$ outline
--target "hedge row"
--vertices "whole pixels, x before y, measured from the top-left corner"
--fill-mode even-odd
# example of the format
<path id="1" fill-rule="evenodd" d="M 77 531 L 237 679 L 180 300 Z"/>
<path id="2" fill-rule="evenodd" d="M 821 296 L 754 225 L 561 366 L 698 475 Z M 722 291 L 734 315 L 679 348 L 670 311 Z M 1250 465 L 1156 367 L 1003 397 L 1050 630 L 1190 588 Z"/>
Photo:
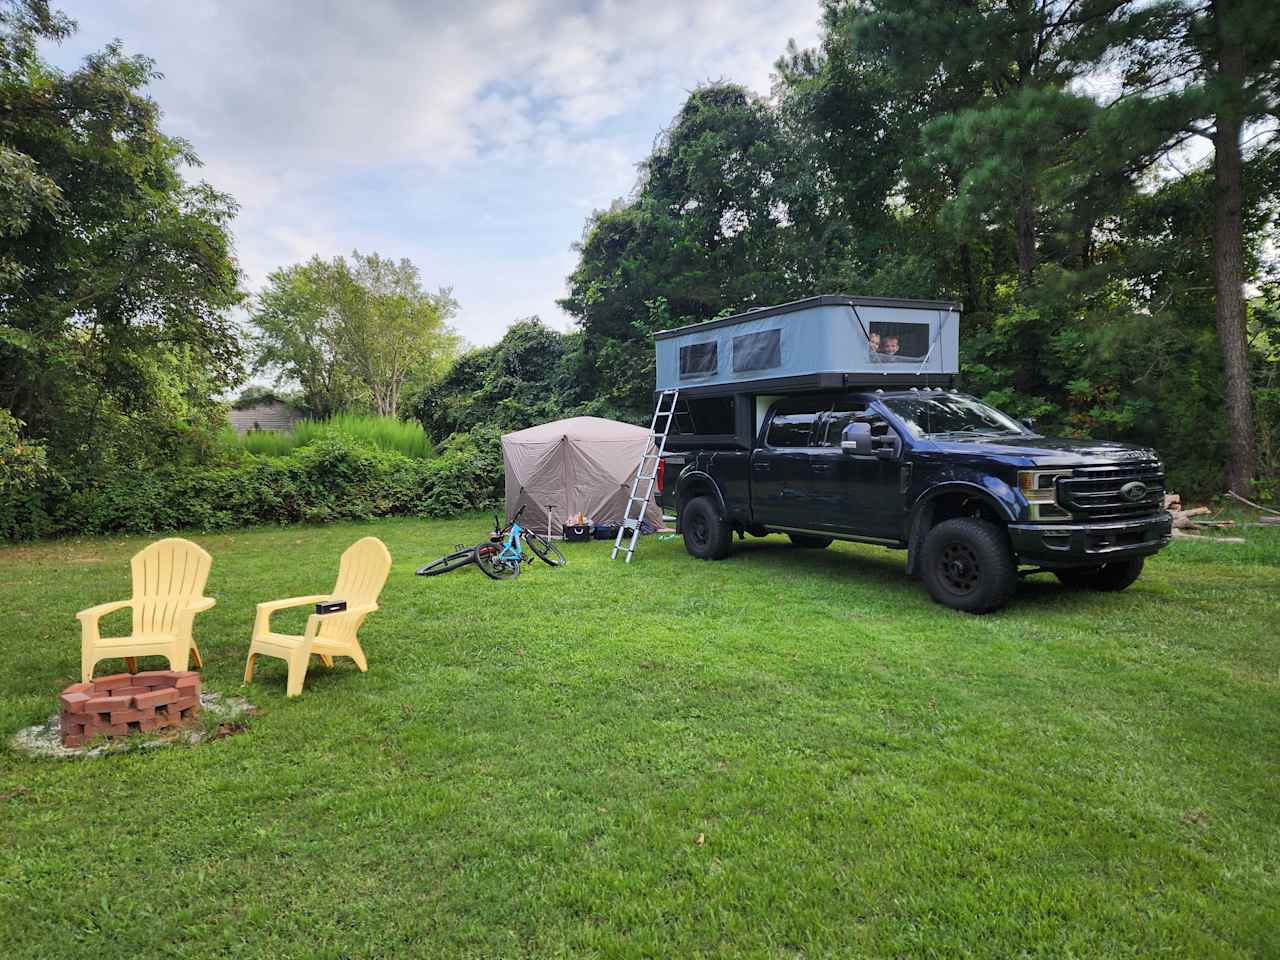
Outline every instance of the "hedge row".
<path id="1" fill-rule="evenodd" d="M 462 436 L 447 445 L 442 455 L 431 460 L 412 459 L 396 452 L 375 449 L 343 436 L 321 439 L 282 458 L 247 455 L 235 462 L 217 466 L 190 466 L 115 473 L 96 483 L 60 490 L 50 483 L 47 497 L 18 510 L 0 511 L 9 528 L 0 530 L 0 539 L 21 539 L 62 534 L 140 533 L 184 529 L 215 530 L 260 524 L 317 523 L 387 516 L 441 517 L 488 506 L 495 500 L 502 464 L 491 447 Z"/>

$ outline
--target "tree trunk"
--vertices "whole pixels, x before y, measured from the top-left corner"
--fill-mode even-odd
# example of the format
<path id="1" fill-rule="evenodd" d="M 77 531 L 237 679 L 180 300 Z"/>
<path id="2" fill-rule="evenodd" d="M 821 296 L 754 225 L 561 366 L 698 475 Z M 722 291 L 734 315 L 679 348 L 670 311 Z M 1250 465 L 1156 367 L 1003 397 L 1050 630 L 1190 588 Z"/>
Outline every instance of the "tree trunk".
<path id="1" fill-rule="evenodd" d="M 1037 219 L 1033 196 L 1029 190 L 1024 190 L 1016 215 L 1016 241 L 1019 266 L 1019 289 L 1025 291 L 1032 285 L 1037 264 Z M 1015 389 L 1021 394 L 1030 395 L 1039 389 L 1039 352 L 1041 344 L 1040 331 L 1025 319 L 1017 330 L 1016 337 L 1017 361 L 1013 377 Z"/>
<path id="2" fill-rule="evenodd" d="M 1255 467 L 1255 438 L 1249 387 L 1246 311 L 1243 289 L 1242 215 L 1243 197 L 1243 170 L 1241 144 L 1241 110 L 1239 101 L 1246 73 L 1244 50 L 1230 38 L 1224 27 L 1223 3 L 1214 3 L 1218 45 L 1218 70 L 1227 92 L 1219 106 L 1214 130 L 1216 323 L 1217 333 L 1223 354 L 1225 383 L 1225 406 L 1229 436 L 1230 457 L 1227 472 L 1228 488 L 1241 496 L 1250 496 Z"/>
<path id="3" fill-rule="evenodd" d="M 1016 224 L 1016 239 L 1019 264 L 1019 278 L 1020 286 L 1025 288 L 1031 284 L 1037 264 L 1037 222 L 1036 213 L 1032 197 L 1025 192 L 1017 211 Z"/>

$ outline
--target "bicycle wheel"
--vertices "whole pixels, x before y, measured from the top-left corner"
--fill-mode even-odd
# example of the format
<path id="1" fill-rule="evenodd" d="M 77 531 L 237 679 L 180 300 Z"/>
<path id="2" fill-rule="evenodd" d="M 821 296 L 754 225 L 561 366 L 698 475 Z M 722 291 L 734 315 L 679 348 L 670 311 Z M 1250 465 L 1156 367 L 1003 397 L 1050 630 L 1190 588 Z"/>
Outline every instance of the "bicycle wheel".
<path id="1" fill-rule="evenodd" d="M 496 580 L 502 580 L 513 579 L 519 575 L 521 566 L 519 560 L 512 560 L 498 559 L 502 548 L 500 544 L 485 543 L 477 546 L 474 551 L 474 562 L 486 576 Z"/>
<path id="2" fill-rule="evenodd" d="M 416 574 L 420 576 L 434 576 L 452 571 L 475 562 L 474 548 L 461 551 L 457 551 L 417 568 Z"/>
<path id="3" fill-rule="evenodd" d="M 546 563 L 554 567 L 563 566 L 567 561 L 563 554 L 556 545 L 545 538 L 535 533 L 525 531 L 523 535 L 533 553 Z"/>

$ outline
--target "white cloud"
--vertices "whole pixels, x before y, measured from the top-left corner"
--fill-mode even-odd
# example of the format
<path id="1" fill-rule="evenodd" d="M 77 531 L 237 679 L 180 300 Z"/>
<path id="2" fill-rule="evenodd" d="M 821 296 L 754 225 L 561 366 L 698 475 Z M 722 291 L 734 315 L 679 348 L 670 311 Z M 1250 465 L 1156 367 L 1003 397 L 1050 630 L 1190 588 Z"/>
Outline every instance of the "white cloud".
<path id="1" fill-rule="evenodd" d="M 190 140 L 207 164 L 200 175 L 235 196 L 243 208 L 236 224 L 238 254 L 253 285 L 277 265 L 358 248 L 415 259 L 429 282 L 454 285 L 465 335 L 476 343 L 492 342 L 514 318 L 536 312 L 562 328 L 568 321 L 553 304 L 575 259 L 568 246 L 579 238 L 586 213 L 629 191 L 654 136 L 697 82 L 724 77 L 767 93 L 771 65 L 790 37 L 812 44 L 819 14 L 816 0 L 743 0 L 565 3 L 531 0 L 480 3 L 367 0 L 361 4 L 200 0 L 62 0 L 67 12 L 81 22 L 81 33 L 53 57 L 65 64 L 118 35 L 127 49 L 152 55 L 165 75 L 153 91 L 166 113 L 165 128 Z"/>

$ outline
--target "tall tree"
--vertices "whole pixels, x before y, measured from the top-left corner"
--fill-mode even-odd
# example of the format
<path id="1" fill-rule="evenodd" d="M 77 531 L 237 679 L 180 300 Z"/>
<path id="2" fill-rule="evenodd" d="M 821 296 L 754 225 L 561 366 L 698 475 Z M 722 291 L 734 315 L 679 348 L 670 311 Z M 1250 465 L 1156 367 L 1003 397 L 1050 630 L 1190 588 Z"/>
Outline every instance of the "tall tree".
<path id="1" fill-rule="evenodd" d="M 66 74 L 38 57 L 37 41 L 63 39 L 75 26 L 38 0 L 0 2 L 0 404 L 13 412 L 31 436 L 49 439 L 51 459 L 86 469 L 113 455 L 126 457 L 155 444 L 157 416 L 167 417 L 175 437 L 195 421 L 211 422 L 216 412 L 215 396 L 240 378 L 240 346 L 229 312 L 241 299 L 228 229 L 236 207 L 231 199 L 204 184 L 187 184 L 182 171 L 199 163 L 189 145 L 160 131 L 160 111 L 145 91 L 156 72 L 147 57 L 127 57 L 115 43 Z M 189 373 L 186 387 L 176 388 L 170 373 L 179 366 Z"/>
<path id="2" fill-rule="evenodd" d="M 250 341 L 253 351 L 255 373 L 274 372 L 277 385 L 288 382 L 297 384 L 310 416 L 323 420 L 351 406 L 361 389 L 341 356 L 341 314 L 339 306 L 347 295 L 344 288 L 351 283 L 349 272 L 315 256 L 308 262 L 274 270 L 254 300 L 249 319 L 252 326 Z"/>
<path id="3" fill-rule="evenodd" d="M 1189 128 L 1208 136 L 1213 144 L 1216 325 L 1225 374 L 1225 403 L 1230 442 L 1227 483 L 1232 491 L 1248 497 L 1256 470 L 1256 435 L 1249 389 L 1247 309 L 1245 300 L 1246 258 L 1242 213 L 1245 207 L 1244 136 L 1254 125 L 1264 124 L 1255 137 L 1254 151 L 1275 149 L 1277 130 L 1264 126 L 1280 120 L 1280 5 L 1270 0 L 1209 0 L 1203 3 L 1188 3 L 1182 35 L 1183 58 L 1196 68 L 1196 76 L 1181 90 L 1194 118 Z M 1201 117 L 1211 120 L 1208 130 L 1200 124 Z"/>
<path id="4" fill-rule="evenodd" d="M 458 350 L 459 339 L 447 323 L 458 307 L 447 288 L 432 294 L 423 289 L 418 269 L 407 260 L 396 261 L 356 251 L 349 261 L 341 256 L 327 261 L 314 256 L 309 262 L 274 271 L 257 298 L 251 317 L 256 369 L 277 371 L 277 382 L 296 381 L 313 416 L 326 418 L 364 397 L 381 415 L 395 416 L 399 411 L 402 393 L 409 378 L 433 371 L 439 373 Z"/>
<path id="5" fill-rule="evenodd" d="M 418 268 L 405 258 L 397 262 L 372 254 L 364 255 L 354 251 L 350 271 L 351 283 L 344 285 L 339 334 L 344 361 L 368 391 L 375 409 L 384 416 L 394 416 L 399 412 L 401 393 L 414 370 L 426 367 L 442 370 L 445 363 L 456 354 L 460 341 L 447 322 L 456 314 L 457 304 L 448 288 L 431 293 L 423 288 Z"/>

